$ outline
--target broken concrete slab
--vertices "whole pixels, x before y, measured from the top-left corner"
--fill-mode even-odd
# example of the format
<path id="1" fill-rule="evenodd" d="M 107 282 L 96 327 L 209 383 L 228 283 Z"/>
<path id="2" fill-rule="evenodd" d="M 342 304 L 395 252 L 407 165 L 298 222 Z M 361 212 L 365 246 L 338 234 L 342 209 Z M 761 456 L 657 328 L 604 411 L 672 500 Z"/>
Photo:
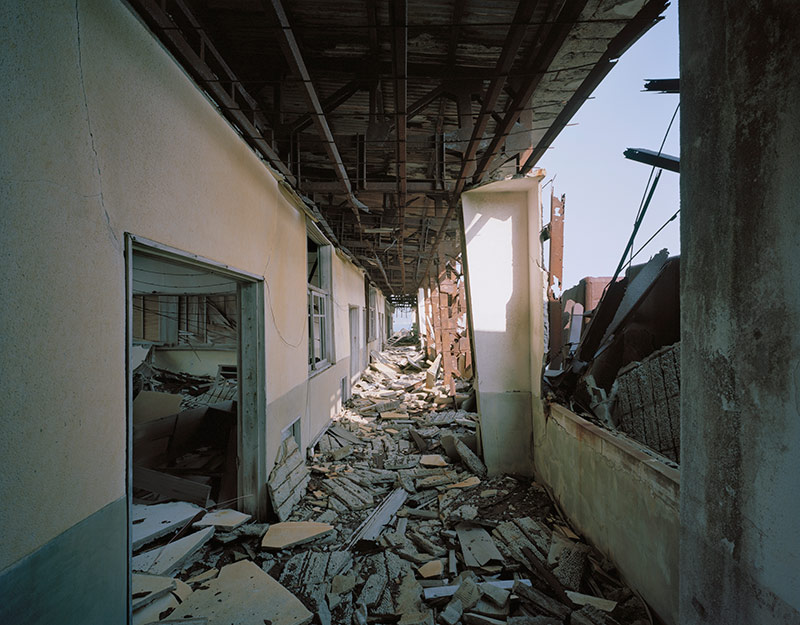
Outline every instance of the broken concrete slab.
<path id="1" fill-rule="evenodd" d="M 199 513 L 203 509 L 196 505 L 184 502 L 172 502 L 168 503 L 147 505 L 133 504 L 131 510 L 132 526 L 131 530 L 132 538 L 132 547 L 134 551 L 151 542 L 173 531 L 180 529 Z"/>
<path id="2" fill-rule="evenodd" d="M 262 539 L 261 547 L 270 550 L 278 550 L 293 547 L 322 537 L 332 532 L 334 528 L 331 524 L 306 521 L 287 522 L 271 525 Z"/>
<path id="3" fill-rule="evenodd" d="M 480 484 L 481 480 L 476 476 L 472 476 L 457 483 L 446 486 L 449 489 L 466 489 L 471 488 Z"/>
<path id="4" fill-rule="evenodd" d="M 465 577 L 462 581 L 453 595 L 453 600 L 458 600 L 463 607 L 464 610 L 471 610 L 479 601 L 482 595 L 482 591 L 478 585 L 472 577 Z"/>
<path id="5" fill-rule="evenodd" d="M 151 550 L 135 556 L 132 560 L 132 570 L 160 575 L 170 575 L 182 569 L 192 555 L 211 539 L 214 533 L 214 528 L 210 527 L 196 532 L 162 547 Z"/>
<path id="6" fill-rule="evenodd" d="M 419 567 L 418 572 L 423 578 L 441 577 L 444 567 L 441 560 L 435 559 Z"/>
<path id="7" fill-rule="evenodd" d="M 419 463 L 423 466 L 430 467 L 447 467 L 448 465 L 447 461 L 440 455 L 436 454 L 426 454 L 421 456 Z"/>
<path id="8" fill-rule="evenodd" d="M 132 615 L 132 625 L 149 625 L 158 621 L 161 614 L 168 610 L 179 607 L 179 603 L 177 599 L 171 592 L 160 597 L 154 601 L 134 611 Z"/>
<path id="9" fill-rule="evenodd" d="M 570 616 L 570 625 L 619 625 L 618 622 L 606 613 L 591 605 L 585 605 L 580 610 L 573 612 Z"/>
<path id="10" fill-rule="evenodd" d="M 487 474 L 487 470 L 485 465 L 477 455 L 472 452 L 466 444 L 459 439 L 455 439 L 455 448 L 464 465 L 473 473 L 481 477 L 485 477 Z"/>
<path id="11" fill-rule="evenodd" d="M 488 583 L 483 583 L 479 585 L 481 591 L 485 597 L 497 605 L 502 606 L 506 605 L 510 596 L 510 592 L 506 589 L 501 588 L 495 585 Z"/>
<path id="12" fill-rule="evenodd" d="M 274 625 L 305 625 L 311 622 L 313 615 L 296 597 L 274 579 L 249 560 L 243 560 L 222 568 L 217 579 L 209 581 L 206 588 L 197 590 L 171 614 L 171 618 L 176 619 L 201 615 L 207 617 L 210 625 L 246 625 L 268 622 Z"/>
<path id="13" fill-rule="evenodd" d="M 566 591 L 567 597 L 576 605 L 581 606 L 590 605 L 605 612 L 611 612 L 617 607 L 617 603 L 618 602 L 573 591 Z"/>
<path id="14" fill-rule="evenodd" d="M 206 513 L 203 518 L 194 524 L 197 527 L 205 527 L 212 526 L 221 531 L 231 531 L 239 527 L 251 519 L 251 515 L 234 510 L 228 509 L 223 509 Z"/>
<path id="15" fill-rule="evenodd" d="M 460 622 L 463 612 L 463 607 L 461 603 L 457 598 L 453 598 L 439 615 L 439 621 L 444 625 L 456 625 Z"/>
<path id="16" fill-rule="evenodd" d="M 132 609 L 135 611 L 164 596 L 173 591 L 176 587 L 175 579 L 171 577 L 132 573 Z"/>
<path id="17" fill-rule="evenodd" d="M 537 611 L 546 613 L 562 620 L 573 611 L 570 608 L 542 593 L 535 588 L 531 586 L 521 583 L 520 580 L 516 580 L 513 586 L 513 592 L 517 595 L 524 601 L 532 605 Z"/>
<path id="18" fill-rule="evenodd" d="M 271 472 L 267 483 L 269 496 L 274 510 L 280 521 L 286 521 L 297 503 L 305 494 L 310 477 L 310 473 L 294 438 L 290 437 L 281 443 L 275 466 Z"/>
<path id="19" fill-rule="evenodd" d="M 203 572 L 188 579 L 187 582 L 189 584 L 197 584 L 206 582 L 218 576 L 219 570 L 216 568 L 212 568 Z"/>
<path id="20" fill-rule="evenodd" d="M 456 530 L 461 547 L 465 562 L 468 567 L 480 567 L 488 564 L 491 562 L 497 562 L 502 563 L 503 558 L 492 538 L 486 530 L 482 528 L 464 523 L 460 523 L 456 526 Z"/>

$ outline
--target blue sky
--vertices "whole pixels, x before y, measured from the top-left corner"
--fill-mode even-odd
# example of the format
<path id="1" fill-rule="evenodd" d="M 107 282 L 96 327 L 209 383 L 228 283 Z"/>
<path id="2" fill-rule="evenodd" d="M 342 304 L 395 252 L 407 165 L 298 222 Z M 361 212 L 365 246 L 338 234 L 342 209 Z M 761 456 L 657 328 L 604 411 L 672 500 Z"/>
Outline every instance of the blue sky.
<path id="1" fill-rule="evenodd" d="M 677 1 L 667 8 L 664 19 L 650 30 L 624 54 L 595 92 L 556 139 L 537 165 L 547 171 L 545 182 L 554 178 L 555 194 L 566 194 L 564 272 L 564 285 L 569 288 L 585 276 L 612 275 L 628 240 L 650 172 L 650 167 L 624 158 L 623 151 L 630 146 L 657 151 L 679 100 L 679 95 L 642 92 L 644 80 L 651 78 L 675 78 L 679 76 Z M 634 245 L 634 252 L 679 208 L 679 175 L 664 170 Z M 666 246 L 672 256 L 679 253 L 679 217 L 665 228 L 637 257 L 635 262 L 643 262 Z M 663 150 L 666 154 L 679 155 L 679 112 Z M 549 219 L 550 186 L 543 193 L 545 224 Z"/>

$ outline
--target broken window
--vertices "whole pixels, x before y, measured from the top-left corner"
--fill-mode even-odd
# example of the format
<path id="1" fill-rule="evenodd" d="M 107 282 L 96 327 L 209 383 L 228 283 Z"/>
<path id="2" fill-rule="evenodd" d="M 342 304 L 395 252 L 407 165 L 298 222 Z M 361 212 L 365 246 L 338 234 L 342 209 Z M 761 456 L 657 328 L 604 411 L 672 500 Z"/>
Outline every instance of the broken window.
<path id="1" fill-rule="evenodd" d="M 329 364 L 331 349 L 331 341 L 330 282 L 330 253 L 331 247 L 323 237 L 309 229 L 307 240 L 307 268 L 309 355 L 309 371 L 321 370 Z"/>

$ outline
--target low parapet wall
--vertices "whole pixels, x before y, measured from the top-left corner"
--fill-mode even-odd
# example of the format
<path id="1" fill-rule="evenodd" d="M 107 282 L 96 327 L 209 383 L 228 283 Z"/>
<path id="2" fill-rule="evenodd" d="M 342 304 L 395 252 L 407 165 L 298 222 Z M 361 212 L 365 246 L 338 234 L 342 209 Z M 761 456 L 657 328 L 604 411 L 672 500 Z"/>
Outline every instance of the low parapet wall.
<path id="1" fill-rule="evenodd" d="M 573 524 L 597 549 L 614 562 L 628 583 L 635 588 L 667 624 L 678 624 L 679 578 L 679 527 L 680 473 L 655 455 L 649 455 L 635 441 L 601 428 L 556 404 L 550 404 L 544 415 L 534 417 L 534 461 L 537 478 L 548 486 L 564 512 Z"/>

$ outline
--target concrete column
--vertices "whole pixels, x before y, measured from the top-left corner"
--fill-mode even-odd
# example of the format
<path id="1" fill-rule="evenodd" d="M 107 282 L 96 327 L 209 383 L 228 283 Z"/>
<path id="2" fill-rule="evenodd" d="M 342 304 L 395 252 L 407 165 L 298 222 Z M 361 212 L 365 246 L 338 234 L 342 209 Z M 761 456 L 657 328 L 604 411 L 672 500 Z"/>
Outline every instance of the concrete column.
<path id="1" fill-rule="evenodd" d="M 543 275 L 538 265 L 541 255 L 539 237 L 541 226 L 539 193 L 543 171 L 538 169 L 535 176 L 493 183 L 462 194 L 462 203 L 466 257 L 466 275 L 474 339 L 475 375 L 484 459 L 491 474 L 506 472 L 533 476 L 533 410 L 541 412 L 540 389 L 541 368 L 544 346 L 542 315 L 543 309 Z"/>
<path id="2" fill-rule="evenodd" d="M 681 556 L 680 623 L 743 624 L 800 623 L 800 338 L 800 114 L 800 5 L 791 0 L 757 3 L 740 0 L 680 3 L 681 71 L 681 199 L 682 215 L 681 308 L 682 363 L 681 416 Z"/>

